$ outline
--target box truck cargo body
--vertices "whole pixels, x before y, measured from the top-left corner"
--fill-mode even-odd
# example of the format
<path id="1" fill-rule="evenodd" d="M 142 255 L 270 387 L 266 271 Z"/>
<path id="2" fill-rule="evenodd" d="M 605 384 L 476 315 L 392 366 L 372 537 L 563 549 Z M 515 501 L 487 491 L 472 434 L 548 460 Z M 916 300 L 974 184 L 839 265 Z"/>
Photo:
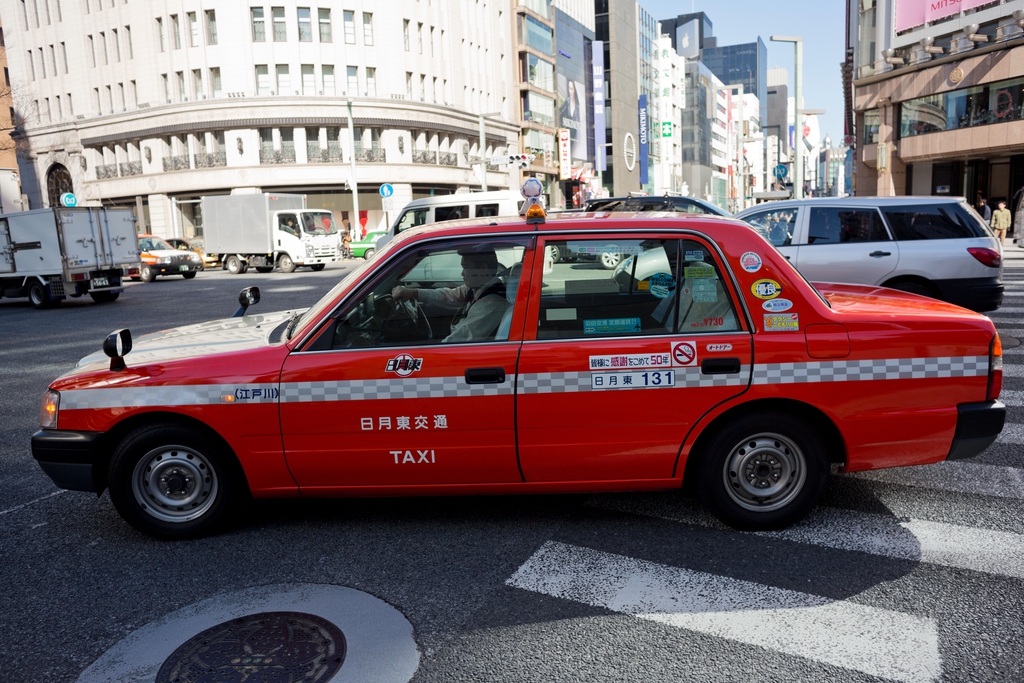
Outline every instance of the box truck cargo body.
<path id="1" fill-rule="evenodd" d="M 215 254 L 226 269 L 233 273 L 243 273 L 251 266 L 262 272 L 268 272 L 277 266 L 284 272 L 292 272 L 296 267 L 307 266 L 320 271 L 329 263 L 339 259 L 341 238 L 332 213 L 326 210 L 307 208 L 305 195 L 263 193 L 247 195 L 210 196 L 201 198 L 205 251 L 209 254 Z"/>
<path id="2" fill-rule="evenodd" d="M 96 302 L 114 301 L 122 290 L 122 276 L 139 275 L 140 259 L 134 218 L 130 209 L 80 208 L 43 209 L 0 215 L 0 294 L 4 297 L 27 297 L 35 308 L 45 308 L 58 303 L 66 297 L 78 297 L 88 293 Z"/>

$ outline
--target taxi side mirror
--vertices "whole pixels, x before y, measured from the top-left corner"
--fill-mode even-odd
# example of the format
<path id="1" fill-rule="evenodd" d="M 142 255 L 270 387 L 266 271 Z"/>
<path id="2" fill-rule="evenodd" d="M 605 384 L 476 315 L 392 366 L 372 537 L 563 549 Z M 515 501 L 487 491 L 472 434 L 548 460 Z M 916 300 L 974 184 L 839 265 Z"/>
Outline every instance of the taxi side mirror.
<path id="1" fill-rule="evenodd" d="M 110 367 L 110 371 L 121 371 L 127 369 L 122 357 L 131 351 L 132 347 L 132 337 L 129 329 L 125 328 L 120 330 L 115 331 L 108 335 L 104 341 L 102 347 L 104 354 L 111 358 Z"/>
<path id="2" fill-rule="evenodd" d="M 260 291 L 258 287 L 254 286 L 252 287 L 247 287 L 241 290 L 238 297 L 240 308 L 234 313 L 232 317 L 243 317 L 249 305 L 259 304 L 260 298 Z"/>

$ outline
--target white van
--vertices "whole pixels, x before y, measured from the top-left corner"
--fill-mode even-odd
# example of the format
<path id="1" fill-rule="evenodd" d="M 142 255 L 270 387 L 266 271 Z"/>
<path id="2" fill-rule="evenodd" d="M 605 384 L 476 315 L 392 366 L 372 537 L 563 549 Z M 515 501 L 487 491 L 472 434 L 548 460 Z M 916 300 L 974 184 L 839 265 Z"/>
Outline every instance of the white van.
<path id="1" fill-rule="evenodd" d="M 503 191 L 450 194 L 430 197 L 414 200 L 404 207 L 392 224 L 389 230 L 378 239 L 377 245 L 378 250 L 399 233 L 410 228 L 432 223 L 459 219 L 517 215 L 524 200 L 518 190 L 501 190 Z"/>

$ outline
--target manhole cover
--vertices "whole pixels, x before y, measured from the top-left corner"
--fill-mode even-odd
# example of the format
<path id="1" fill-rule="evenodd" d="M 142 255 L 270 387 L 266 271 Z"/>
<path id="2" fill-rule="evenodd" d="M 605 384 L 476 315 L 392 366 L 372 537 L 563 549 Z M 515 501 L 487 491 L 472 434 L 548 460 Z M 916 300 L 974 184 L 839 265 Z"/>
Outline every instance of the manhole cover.
<path id="1" fill-rule="evenodd" d="M 160 668 L 154 683 L 323 683 L 330 680 L 343 664 L 346 654 L 346 642 L 342 631 L 332 623 L 316 615 L 294 612 L 263 612 L 221 623 L 198 634 L 176 649 Z"/>

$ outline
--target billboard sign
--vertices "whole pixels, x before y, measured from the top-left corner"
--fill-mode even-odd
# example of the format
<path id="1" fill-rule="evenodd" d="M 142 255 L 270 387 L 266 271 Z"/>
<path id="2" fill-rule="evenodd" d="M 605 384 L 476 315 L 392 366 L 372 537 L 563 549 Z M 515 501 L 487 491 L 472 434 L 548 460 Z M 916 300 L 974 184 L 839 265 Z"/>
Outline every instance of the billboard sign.
<path id="1" fill-rule="evenodd" d="M 687 23 L 676 28 L 676 51 L 679 56 L 691 59 L 695 59 L 699 56 L 700 42 L 699 24 L 697 18 Z"/>
<path id="2" fill-rule="evenodd" d="M 592 58 L 593 68 L 593 89 L 595 156 L 595 165 L 597 169 L 603 171 L 607 171 L 606 158 L 606 143 L 604 85 L 604 54 L 603 41 L 593 41 Z"/>
<path id="3" fill-rule="evenodd" d="M 901 31 L 919 26 L 957 14 L 962 11 L 973 9 L 983 5 L 990 4 L 993 0 L 897 0 L 895 14 L 895 31 Z"/>
<path id="4" fill-rule="evenodd" d="M 638 106 L 639 122 L 639 151 L 640 173 L 640 184 L 645 186 L 648 182 L 648 157 L 649 151 L 648 128 L 648 113 L 647 98 L 646 94 L 642 94 L 639 98 Z"/>
<path id="5" fill-rule="evenodd" d="M 559 153 L 559 175 L 561 180 L 571 179 L 572 164 L 571 147 L 571 135 L 569 129 L 562 128 L 558 130 Z"/>

